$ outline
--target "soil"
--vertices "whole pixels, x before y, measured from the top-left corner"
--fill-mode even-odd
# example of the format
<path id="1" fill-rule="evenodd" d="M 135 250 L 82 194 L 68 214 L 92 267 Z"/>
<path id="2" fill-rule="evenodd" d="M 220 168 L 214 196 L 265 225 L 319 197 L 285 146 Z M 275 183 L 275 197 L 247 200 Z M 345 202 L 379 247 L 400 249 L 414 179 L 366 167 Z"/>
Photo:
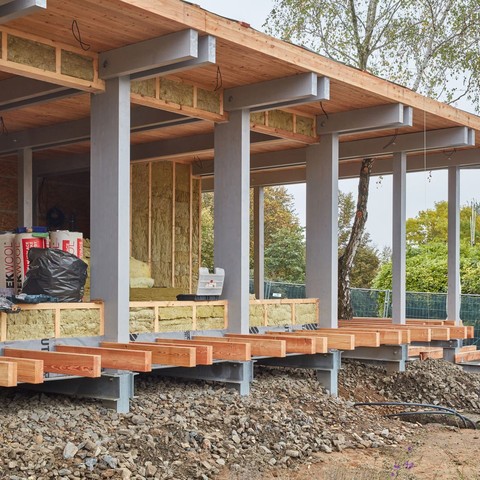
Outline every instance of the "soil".
<path id="1" fill-rule="evenodd" d="M 353 449 L 329 454 L 319 453 L 313 457 L 310 464 L 301 465 L 297 471 L 278 469 L 260 477 L 252 476 L 248 480 L 259 478 L 263 480 L 295 480 L 314 479 L 337 480 L 376 480 L 392 478 L 417 480 L 473 480 L 480 479 L 480 463 L 477 453 L 480 446 L 480 431 L 459 429 L 436 424 L 430 424 L 421 427 L 409 442 L 394 448 L 388 447 L 377 449 Z M 224 472 L 223 480 L 234 478 L 230 473 Z M 394 465 L 399 465 L 401 469 L 396 469 Z M 411 468 L 405 468 L 406 462 Z"/>

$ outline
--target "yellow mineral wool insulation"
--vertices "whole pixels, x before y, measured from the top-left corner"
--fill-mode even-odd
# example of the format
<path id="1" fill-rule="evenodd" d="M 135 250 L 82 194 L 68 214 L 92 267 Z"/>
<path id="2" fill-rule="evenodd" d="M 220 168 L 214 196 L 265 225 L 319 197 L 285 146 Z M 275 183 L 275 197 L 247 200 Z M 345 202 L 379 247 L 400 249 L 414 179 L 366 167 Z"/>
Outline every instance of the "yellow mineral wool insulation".
<path id="1" fill-rule="evenodd" d="M 267 326 L 274 326 L 287 325 L 291 324 L 292 313 L 291 310 L 291 305 L 286 304 L 268 304 L 267 307 Z"/>
<path id="2" fill-rule="evenodd" d="M 24 340 L 48 338 L 54 337 L 55 333 L 54 322 L 55 315 L 53 310 L 29 310 L 14 314 L 7 314 L 7 341 L 14 340 Z"/>
<path id="3" fill-rule="evenodd" d="M 151 269 L 148 263 L 143 262 L 135 258 L 130 257 L 130 279 L 139 278 L 147 278 L 151 277 Z"/>
<path id="4" fill-rule="evenodd" d="M 131 247 L 131 255 L 135 258 L 147 263 L 150 257 L 149 252 L 149 244 L 148 240 L 149 236 L 149 174 L 150 166 L 148 163 L 132 164 L 131 181 Z M 151 273 L 142 276 L 152 277 Z"/>
<path id="5" fill-rule="evenodd" d="M 101 321 L 100 310 L 92 309 L 79 310 L 75 309 L 76 310 L 62 310 L 60 320 L 60 337 L 72 337 L 95 336 L 100 335 L 101 325 Z"/>
<path id="6" fill-rule="evenodd" d="M 264 326 L 264 305 L 250 304 L 249 313 L 249 326 L 252 327 L 257 327 Z"/>
<path id="7" fill-rule="evenodd" d="M 300 325 L 312 323 L 317 323 L 318 319 L 317 318 L 317 307 L 316 303 L 301 303 L 295 305 L 295 324 Z"/>
<path id="8" fill-rule="evenodd" d="M 143 277 L 138 277 L 134 278 L 130 278 L 130 283 L 129 281 L 130 288 L 152 288 L 154 285 L 154 280 L 153 278 Z"/>
<path id="9" fill-rule="evenodd" d="M 152 276 L 155 281 L 155 285 L 161 287 L 172 287 L 172 259 L 173 199 L 173 168 L 174 164 L 170 162 L 152 162 Z"/>
<path id="10" fill-rule="evenodd" d="M 147 333 L 154 332 L 155 309 L 151 308 L 130 308 L 130 333 Z"/>

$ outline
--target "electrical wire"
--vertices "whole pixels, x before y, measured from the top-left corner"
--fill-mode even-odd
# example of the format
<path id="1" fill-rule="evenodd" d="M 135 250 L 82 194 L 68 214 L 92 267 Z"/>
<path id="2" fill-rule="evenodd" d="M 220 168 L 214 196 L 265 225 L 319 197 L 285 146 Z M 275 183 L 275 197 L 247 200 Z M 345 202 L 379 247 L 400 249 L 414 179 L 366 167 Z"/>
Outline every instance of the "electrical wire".
<path id="1" fill-rule="evenodd" d="M 221 66 L 217 66 L 216 81 L 216 85 L 214 89 L 215 92 L 221 89 L 223 85 L 223 79 L 220 67 Z"/>
<path id="2" fill-rule="evenodd" d="M 80 31 L 79 26 L 77 20 L 73 19 L 71 28 L 74 38 L 77 40 L 81 47 L 84 51 L 88 51 L 91 47 L 91 45 L 86 43 L 82 40 Z"/>

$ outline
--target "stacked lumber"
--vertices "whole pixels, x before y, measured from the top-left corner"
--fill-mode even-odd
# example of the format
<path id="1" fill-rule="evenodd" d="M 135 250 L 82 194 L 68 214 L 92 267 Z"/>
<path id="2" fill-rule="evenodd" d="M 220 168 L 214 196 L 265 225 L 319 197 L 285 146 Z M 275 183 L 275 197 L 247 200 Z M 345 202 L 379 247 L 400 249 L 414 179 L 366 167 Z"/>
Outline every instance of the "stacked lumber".
<path id="1" fill-rule="evenodd" d="M 443 359 L 443 348 L 437 347 L 410 346 L 408 349 L 408 357 L 419 357 L 420 360 L 435 359 Z"/>
<path id="2" fill-rule="evenodd" d="M 459 352 L 455 356 L 455 363 L 459 363 L 476 362 L 480 361 L 480 350 L 477 350 L 477 345 L 473 345 L 469 346 L 465 346 L 461 348 Z"/>

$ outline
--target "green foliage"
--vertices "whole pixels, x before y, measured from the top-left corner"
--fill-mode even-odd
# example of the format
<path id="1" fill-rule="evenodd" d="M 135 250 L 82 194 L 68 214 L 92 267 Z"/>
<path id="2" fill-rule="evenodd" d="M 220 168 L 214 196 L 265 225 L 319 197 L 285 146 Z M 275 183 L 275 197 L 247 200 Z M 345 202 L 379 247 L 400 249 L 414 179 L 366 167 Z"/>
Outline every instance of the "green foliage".
<path id="1" fill-rule="evenodd" d="M 407 238 L 408 244 L 406 258 L 406 287 L 408 291 L 427 292 L 447 292 L 448 260 L 447 236 L 448 232 L 448 202 L 437 202 L 434 209 L 422 210 L 415 218 L 407 220 Z M 471 208 L 466 206 L 461 208 L 460 235 L 461 239 L 460 256 L 460 271 L 462 294 L 480 294 L 480 247 L 476 245 L 470 245 L 470 224 Z M 390 260 L 382 265 L 373 283 L 374 288 L 385 289 L 391 289 L 392 281 L 392 265 Z M 476 232 L 480 232 L 480 219 L 476 219 Z"/>
<path id="2" fill-rule="evenodd" d="M 284 186 L 270 187 L 264 189 L 264 212 L 265 220 L 264 233 L 265 277 L 272 280 L 296 283 L 302 283 L 305 279 L 305 245 L 304 234 L 297 215 L 294 209 L 294 199 Z M 204 193 L 202 200 L 202 265 L 213 269 L 213 240 L 214 236 L 213 229 L 214 222 L 213 207 L 213 193 Z M 250 266 L 253 270 L 253 191 L 250 203 L 251 207 L 250 216 L 251 221 L 250 230 L 252 234 L 250 238 Z"/>
<path id="3" fill-rule="evenodd" d="M 480 91 L 480 48 L 474 32 L 480 28 L 480 2 L 476 0 L 338 0 L 276 0 L 265 25 L 267 32 L 288 41 L 304 45 L 328 57 L 399 83 L 434 98 L 449 102 L 465 96 L 479 109 L 478 102 Z"/>

